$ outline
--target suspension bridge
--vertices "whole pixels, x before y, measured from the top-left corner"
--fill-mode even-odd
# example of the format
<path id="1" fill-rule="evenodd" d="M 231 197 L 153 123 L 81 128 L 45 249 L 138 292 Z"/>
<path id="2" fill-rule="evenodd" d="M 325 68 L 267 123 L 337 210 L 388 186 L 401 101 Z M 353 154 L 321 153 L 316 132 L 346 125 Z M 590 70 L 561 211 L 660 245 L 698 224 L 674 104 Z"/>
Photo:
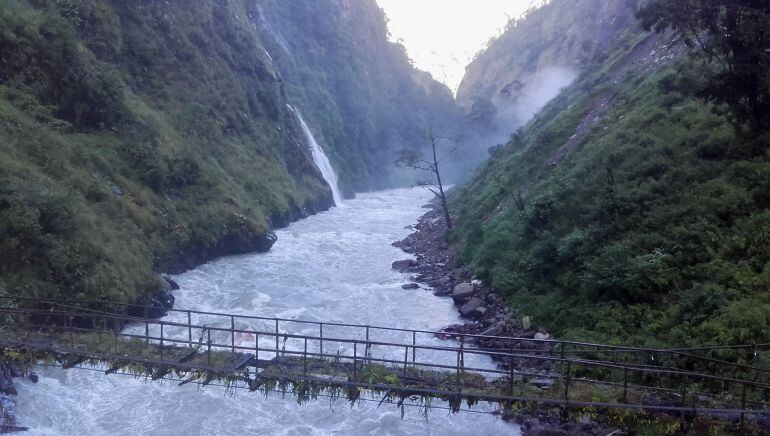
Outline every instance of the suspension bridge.
<path id="1" fill-rule="evenodd" d="M 499 405 L 502 410 L 555 410 L 564 415 L 575 410 L 602 409 L 685 418 L 702 417 L 739 422 L 765 420 L 770 414 L 770 369 L 765 358 L 770 344 L 693 348 L 652 349 L 570 341 L 449 333 L 376 326 L 173 309 L 162 320 L 145 316 L 155 308 L 96 301 L 52 300 L 0 296 L 0 346 L 3 358 L 26 362 L 54 364 L 67 369 L 79 367 L 98 368 L 107 374 L 124 373 L 156 380 L 174 380 L 179 383 L 218 384 L 265 392 L 277 390 L 295 395 L 302 402 L 324 394 L 356 401 L 367 391 L 389 402 L 445 400 L 452 411 L 481 402 Z"/>

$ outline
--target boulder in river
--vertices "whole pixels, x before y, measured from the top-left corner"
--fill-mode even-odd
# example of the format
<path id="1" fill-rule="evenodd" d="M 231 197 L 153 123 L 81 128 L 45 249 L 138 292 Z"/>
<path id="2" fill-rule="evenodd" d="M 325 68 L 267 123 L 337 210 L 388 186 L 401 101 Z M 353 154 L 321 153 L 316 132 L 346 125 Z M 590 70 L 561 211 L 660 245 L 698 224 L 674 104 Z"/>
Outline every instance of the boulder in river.
<path id="1" fill-rule="evenodd" d="M 417 289 L 419 288 L 419 284 L 417 283 L 409 283 L 402 285 L 402 289 L 405 289 L 409 290 L 413 289 Z"/>
<path id="2" fill-rule="evenodd" d="M 487 310 L 483 303 L 481 299 L 474 297 L 469 300 L 459 308 L 462 315 L 469 318 L 476 319 L 481 317 L 485 314 Z"/>
<path id="3" fill-rule="evenodd" d="M 399 272 L 406 272 L 415 267 L 419 265 L 415 260 L 411 259 L 407 259 L 403 260 L 396 261 L 392 263 L 392 269 L 393 269 Z"/>
<path id="4" fill-rule="evenodd" d="M 451 294 L 452 293 L 449 287 L 436 287 L 434 291 L 434 295 L 439 296 L 447 296 Z"/>
<path id="5" fill-rule="evenodd" d="M 452 293 L 452 296 L 456 303 L 462 302 L 474 295 L 476 291 L 475 287 L 470 283 L 461 283 L 456 285 Z"/>
<path id="6" fill-rule="evenodd" d="M 166 315 L 168 310 L 173 308 L 175 299 L 174 295 L 168 290 L 161 289 L 154 294 L 145 296 L 137 301 L 136 305 L 129 306 L 127 309 L 128 316 L 155 319 L 160 318 Z"/>

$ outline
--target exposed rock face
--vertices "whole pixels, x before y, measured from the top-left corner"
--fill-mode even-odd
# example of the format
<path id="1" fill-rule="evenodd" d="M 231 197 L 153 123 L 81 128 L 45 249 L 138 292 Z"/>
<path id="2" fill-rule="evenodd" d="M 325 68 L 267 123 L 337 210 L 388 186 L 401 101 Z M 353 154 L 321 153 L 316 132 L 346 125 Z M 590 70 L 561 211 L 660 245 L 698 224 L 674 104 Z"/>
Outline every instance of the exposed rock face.
<path id="1" fill-rule="evenodd" d="M 452 297 L 455 303 L 460 303 L 466 301 L 470 297 L 476 294 L 476 290 L 472 283 L 460 283 L 454 287 L 452 293 Z"/>
<path id="2" fill-rule="evenodd" d="M 510 28 L 481 53 L 467 66 L 465 75 L 457 93 L 457 103 L 469 111 L 478 100 L 491 102 L 500 108 L 527 97 L 526 91 L 537 83 L 537 79 L 554 66 L 572 69 L 581 69 L 590 60 L 601 53 L 633 21 L 636 8 L 633 2 L 618 0 L 561 0 L 553 1 L 529 14 L 524 21 Z M 532 38 L 531 35 L 541 35 L 541 38 Z M 557 33 L 551 29 L 561 29 Z M 571 38 L 563 38 L 568 33 Z"/>

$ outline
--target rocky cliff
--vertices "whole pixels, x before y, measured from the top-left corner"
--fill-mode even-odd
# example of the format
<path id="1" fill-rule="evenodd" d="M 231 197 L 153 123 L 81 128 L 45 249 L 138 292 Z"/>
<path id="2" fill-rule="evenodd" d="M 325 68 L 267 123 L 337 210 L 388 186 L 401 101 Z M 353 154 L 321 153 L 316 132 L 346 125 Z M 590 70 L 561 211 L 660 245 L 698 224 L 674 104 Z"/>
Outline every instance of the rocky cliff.
<path id="1" fill-rule="evenodd" d="M 409 181 L 415 177 L 413 172 L 399 172 L 393 164 L 399 150 L 406 148 L 419 149 L 427 147 L 426 132 L 430 126 L 439 131 L 447 131 L 458 117 L 450 89 L 433 80 L 430 75 L 413 67 L 402 46 L 388 42 L 385 15 L 373 0 L 333 0 L 301 1 L 261 0 L 254 3 L 251 15 L 284 82 L 289 99 L 300 108 L 322 146 L 328 151 L 347 191 L 375 189 Z"/>

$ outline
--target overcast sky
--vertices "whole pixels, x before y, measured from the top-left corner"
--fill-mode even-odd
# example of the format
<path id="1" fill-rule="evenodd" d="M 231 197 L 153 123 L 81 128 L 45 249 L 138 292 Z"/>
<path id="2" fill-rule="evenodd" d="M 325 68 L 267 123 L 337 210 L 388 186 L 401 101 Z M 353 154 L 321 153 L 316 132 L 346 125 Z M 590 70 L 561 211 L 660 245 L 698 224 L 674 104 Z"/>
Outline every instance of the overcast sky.
<path id="1" fill-rule="evenodd" d="M 376 0 L 389 19 L 389 28 L 392 40 L 403 42 L 410 57 L 418 68 L 430 72 L 436 80 L 443 81 L 455 92 L 463 76 L 465 67 L 477 52 L 485 48 L 488 41 L 502 32 L 509 19 L 518 17 L 532 5 L 534 0 Z"/>

